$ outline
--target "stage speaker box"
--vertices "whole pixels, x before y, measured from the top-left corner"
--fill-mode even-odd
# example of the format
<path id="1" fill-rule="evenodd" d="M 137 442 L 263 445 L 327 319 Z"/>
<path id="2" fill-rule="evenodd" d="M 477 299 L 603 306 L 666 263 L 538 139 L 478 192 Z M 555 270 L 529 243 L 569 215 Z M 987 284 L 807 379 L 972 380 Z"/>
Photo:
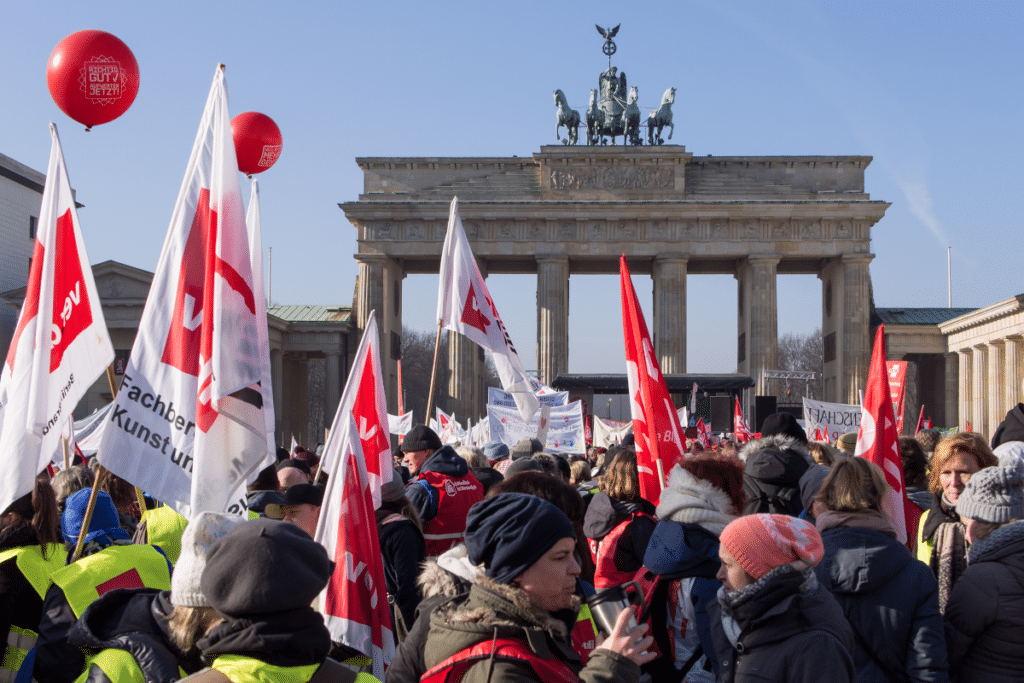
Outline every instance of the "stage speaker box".
<path id="1" fill-rule="evenodd" d="M 777 412 L 777 397 L 773 395 L 769 396 L 755 396 L 755 408 L 754 431 L 760 433 L 764 421 L 768 416 Z"/>
<path id="2" fill-rule="evenodd" d="M 733 432 L 733 407 L 734 399 L 730 396 L 710 396 L 710 405 L 711 429 L 716 432 Z"/>

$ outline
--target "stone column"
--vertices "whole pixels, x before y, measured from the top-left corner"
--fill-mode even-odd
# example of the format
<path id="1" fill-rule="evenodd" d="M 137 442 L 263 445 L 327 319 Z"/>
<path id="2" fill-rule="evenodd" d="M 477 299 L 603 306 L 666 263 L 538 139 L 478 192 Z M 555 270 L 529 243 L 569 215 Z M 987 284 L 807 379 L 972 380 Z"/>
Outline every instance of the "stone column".
<path id="1" fill-rule="evenodd" d="M 309 375 L 308 360 L 304 353 L 299 354 L 290 354 L 286 360 L 287 388 L 284 399 L 288 418 L 284 439 L 284 443 L 289 444 L 293 435 L 300 444 L 306 445 L 309 440 L 308 411 L 307 411 L 309 388 Z"/>
<path id="2" fill-rule="evenodd" d="M 973 349 L 971 419 L 972 431 L 988 435 L 988 394 L 987 390 L 988 378 L 988 363 L 987 344 L 978 344 Z"/>
<path id="3" fill-rule="evenodd" d="M 541 381 L 550 385 L 558 374 L 568 372 L 568 340 L 569 264 L 568 257 L 563 255 L 537 255 L 538 271 L 537 305 L 538 365 Z"/>
<path id="4" fill-rule="evenodd" d="M 959 371 L 960 365 L 959 353 L 945 353 L 944 358 L 945 379 L 944 386 L 944 414 L 943 421 L 939 422 L 937 418 L 933 421 L 933 425 L 945 427 L 955 426 L 959 424 Z"/>
<path id="5" fill-rule="evenodd" d="M 340 397 L 342 384 L 340 354 L 340 350 L 325 351 L 325 382 L 324 405 L 324 417 L 325 425 L 329 429 L 337 410 Z"/>
<path id="6" fill-rule="evenodd" d="M 913 435 L 921 405 L 919 393 L 920 381 L 920 363 L 915 360 L 908 360 L 905 355 L 903 360 L 907 360 L 907 365 L 904 396 L 904 414 L 902 428 L 899 435 Z"/>
<path id="7" fill-rule="evenodd" d="M 1022 379 L 1024 379 L 1024 338 L 1020 335 L 1010 335 L 1005 339 L 1004 360 L 1004 413 L 1000 417 L 1000 421 L 1006 413 L 1022 401 Z"/>
<path id="8" fill-rule="evenodd" d="M 449 332 L 448 343 L 448 365 L 450 370 L 448 386 L 449 401 L 446 409 L 464 421 L 467 417 L 477 420 L 486 404 L 485 399 L 479 396 L 477 388 L 479 384 L 478 377 L 482 375 L 484 362 L 480 360 L 485 352 L 476 344 L 458 333 Z M 477 261 L 482 277 L 487 278 L 486 265 Z"/>
<path id="9" fill-rule="evenodd" d="M 275 443 L 281 444 L 286 442 L 285 431 L 285 407 L 284 391 L 283 352 L 279 350 L 270 350 L 271 366 L 272 395 L 275 412 Z"/>
<path id="10" fill-rule="evenodd" d="M 355 300 L 355 311 L 356 325 L 360 330 L 364 329 L 371 311 L 376 310 L 379 319 L 384 307 L 384 264 L 387 259 L 384 255 L 356 254 L 356 258 L 359 262 Z"/>
<path id="11" fill-rule="evenodd" d="M 873 255 L 843 255 L 842 260 L 844 279 L 843 287 L 842 352 L 844 360 L 843 374 L 841 381 L 845 388 L 843 392 L 846 404 L 860 404 L 859 391 L 866 388 L 873 342 L 870 332 L 870 282 L 869 265 Z"/>
<path id="12" fill-rule="evenodd" d="M 687 338 L 686 334 L 687 274 L 688 259 L 678 256 L 660 256 L 655 258 L 652 273 L 654 293 L 654 325 L 655 353 L 663 374 L 684 374 L 686 370 L 686 354 Z"/>
<path id="13" fill-rule="evenodd" d="M 360 264 L 354 303 L 356 323 L 359 330 L 364 330 L 371 311 L 376 311 L 384 386 L 388 399 L 388 411 L 397 412 L 397 360 L 400 354 L 402 327 L 401 307 L 402 295 L 402 281 L 405 276 L 404 268 L 399 262 L 379 254 L 355 254 Z"/>
<path id="14" fill-rule="evenodd" d="M 973 422 L 973 396 L 974 352 L 970 347 L 958 350 L 959 375 L 958 379 L 959 399 L 959 422 L 955 425 L 962 429 L 965 428 L 967 422 Z"/>
<path id="15" fill-rule="evenodd" d="M 987 361 L 989 370 L 986 390 L 988 407 L 987 423 L 990 430 L 985 432 L 986 436 L 990 436 L 990 431 L 994 431 L 1002 420 L 1008 409 L 1004 407 L 1005 389 L 1005 340 L 1000 339 L 986 343 L 988 356 Z"/>
<path id="16" fill-rule="evenodd" d="M 739 281 L 739 324 L 740 338 L 738 346 L 740 373 L 744 372 L 755 380 L 755 395 L 768 395 L 770 385 L 763 379 L 763 370 L 777 369 L 777 349 L 778 339 L 776 282 L 778 258 L 772 257 L 751 256 L 741 264 L 737 277 Z"/>

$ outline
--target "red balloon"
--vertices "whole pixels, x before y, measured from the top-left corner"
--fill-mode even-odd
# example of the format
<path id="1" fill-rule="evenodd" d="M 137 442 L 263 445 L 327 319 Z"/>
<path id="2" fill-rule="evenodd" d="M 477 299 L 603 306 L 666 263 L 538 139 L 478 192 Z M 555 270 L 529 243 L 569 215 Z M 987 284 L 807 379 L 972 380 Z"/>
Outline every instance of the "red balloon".
<path id="1" fill-rule="evenodd" d="M 283 141 L 279 128 L 271 118 L 261 112 L 242 112 L 231 120 L 232 134 L 237 156 L 239 170 L 248 175 L 256 174 L 267 170 L 276 163 L 281 153 Z"/>
<path id="2" fill-rule="evenodd" d="M 64 113 L 88 128 L 108 122 L 122 115 L 132 104 L 137 94 L 140 82 L 138 65 L 133 54 L 124 42 L 111 34 L 97 30 L 84 30 L 69 35 L 57 44 L 50 56 L 47 65 L 47 84 L 53 100 Z"/>

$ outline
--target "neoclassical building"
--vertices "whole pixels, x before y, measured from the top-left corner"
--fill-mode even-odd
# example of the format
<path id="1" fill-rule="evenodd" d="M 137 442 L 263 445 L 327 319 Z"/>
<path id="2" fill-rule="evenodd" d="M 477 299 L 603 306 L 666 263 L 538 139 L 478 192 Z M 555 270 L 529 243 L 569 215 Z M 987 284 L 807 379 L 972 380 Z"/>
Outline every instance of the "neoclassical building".
<path id="1" fill-rule="evenodd" d="M 350 355 L 358 346 L 358 337 L 353 325 L 350 306 L 269 306 L 267 318 L 271 351 L 272 386 L 276 413 L 276 437 L 278 443 L 287 447 L 293 435 L 302 444 L 312 448 L 324 440 L 323 427 L 330 426 L 349 367 Z M 102 304 L 103 313 L 115 352 L 115 369 L 119 381 L 131 350 L 154 274 L 113 260 L 93 265 L 93 274 Z M 113 395 L 106 377 L 101 377 L 91 387 L 73 413 L 80 418 L 109 403 Z M 23 287 L 1 294 L 5 300 L 18 311 L 26 292 Z"/>

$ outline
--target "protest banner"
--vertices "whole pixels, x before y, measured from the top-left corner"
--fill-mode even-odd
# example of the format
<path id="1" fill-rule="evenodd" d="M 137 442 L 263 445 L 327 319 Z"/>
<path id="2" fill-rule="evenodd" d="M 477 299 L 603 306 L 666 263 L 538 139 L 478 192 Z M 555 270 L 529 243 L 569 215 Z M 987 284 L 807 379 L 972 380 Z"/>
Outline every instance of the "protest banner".
<path id="1" fill-rule="evenodd" d="M 584 431 L 581 404 L 577 401 L 564 406 L 551 407 L 545 451 L 570 454 L 575 453 L 585 453 Z M 540 427 L 541 413 L 536 411 L 529 422 L 524 421 L 516 408 L 491 405 L 487 407 L 490 440 L 503 442 L 511 449 L 524 437 L 535 438 Z"/>
<path id="2" fill-rule="evenodd" d="M 885 365 L 888 385 L 896 421 L 897 434 L 902 434 L 904 418 L 904 407 L 908 361 L 886 361 Z"/>
<path id="3" fill-rule="evenodd" d="M 805 430 L 808 434 L 813 434 L 816 429 L 820 429 L 830 443 L 834 443 L 843 433 L 858 431 L 860 425 L 862 408 L 858 405 L 839 404 L 809 399 L 805 397 L 803 401 Z"/>
<path id="4" fill-rule="evenodd" d="M 488 397 L 487 404 L 508 407 L 515 407 L 515 403 L 513 395 L 498 388 L 494 387 L 488 387 Z M 568 391 L 562 391 L 558 392 L 552 391 L 548 393 L 538 393 L 537 398 L 540 405 L 559 406 L 563 406 L 568 404 Z"/>
<path id="5" fill-rule="evenodd" d="M 618 445 L 626 435 L 633 433 L 633 424 L 632 420 L 623 422 L 607 420 L 594 416 L 594 434 L 593 445 L 596 447 L 602 447 L 607 448 L 613 445 Z"/>

